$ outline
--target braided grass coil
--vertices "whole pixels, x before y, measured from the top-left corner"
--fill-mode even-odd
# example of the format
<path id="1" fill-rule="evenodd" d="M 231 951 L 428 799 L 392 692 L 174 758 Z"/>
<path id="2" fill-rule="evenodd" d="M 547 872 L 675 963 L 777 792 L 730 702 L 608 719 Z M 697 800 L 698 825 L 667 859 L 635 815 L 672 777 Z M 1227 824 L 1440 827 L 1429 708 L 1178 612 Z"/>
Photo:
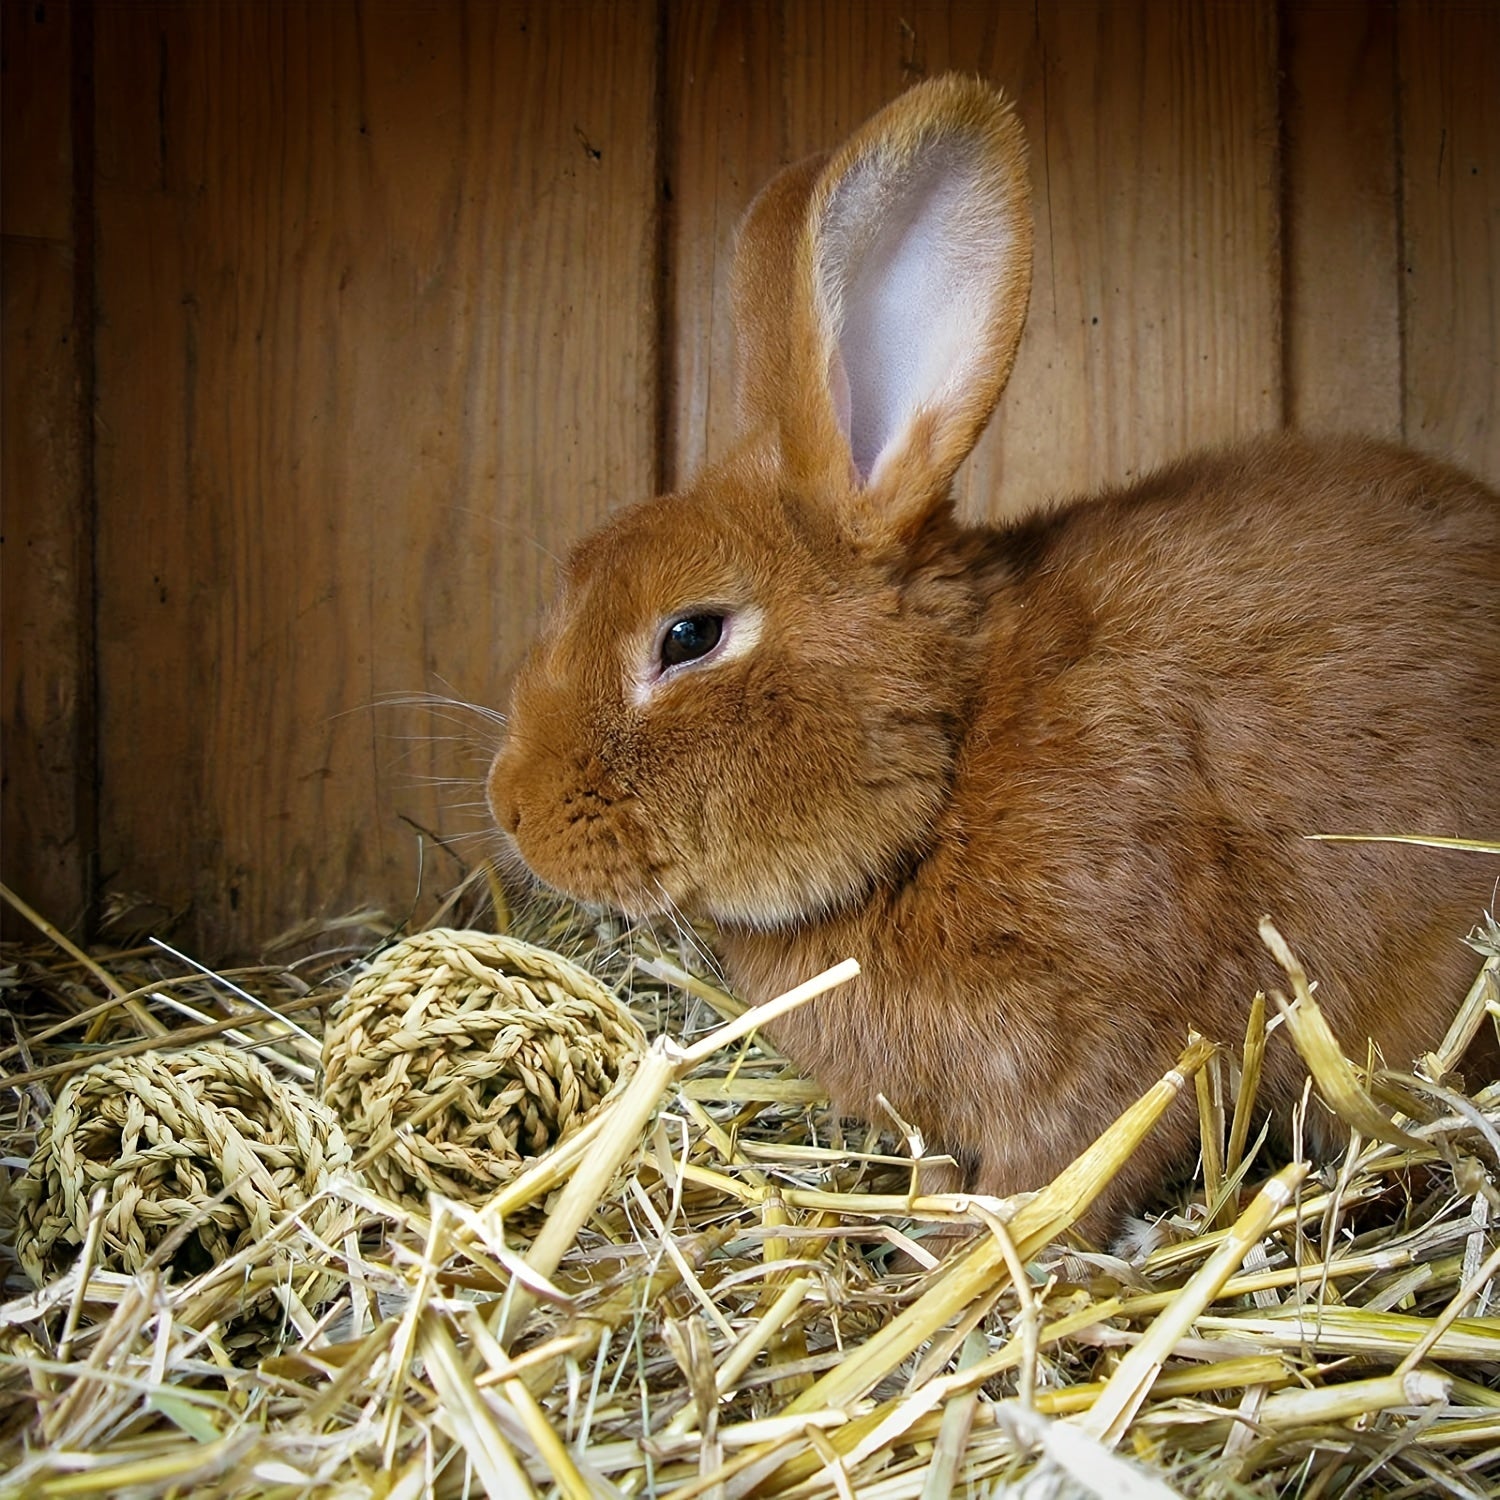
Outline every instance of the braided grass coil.
<path id="1" fill-rule="evenodd" d="M 30 1167 L 18 1183 L 17 1255 L 28 1276 L 38 1285 L 71 1262 L 87 1239 L 93 1197 L 102 1190 L 104 1207 L 94 1265 L 128 1274 L 139 1271 L 161 1252 L 166 1266 L 180 1276 L 196 1276 L 265 1239 L 273 1226 L 317 1197 L 333 1175 L 350 1164 L 352 1153 L 334 1115 L 293 1083 L 281 1082 L 253 1055 L 213 1044 L 174 1052 L 151 1052 L 97 1064 L 66 1083 L 42 1129 Z M 341 1205 L 325 1198 L 304 1212 L 315 1234 L 330 1229 Z"/>
<path id="2" fill-rule="evenodd" d="M 614 1090 L 628 1080 L 645 1048 L 645 1035 L 626 1007 L 599 980 L 558 954 L 506 936 L 439 927 L 399 942 L 372 959 L 331 1013 L 323 1047 L 323 1098 L 367 1157 L 365 1170 L 397 1202 L 424 1204 L 431 1191 L 479 1204 L 516 1177 L 524 1166 L 582 1126 Z"/>

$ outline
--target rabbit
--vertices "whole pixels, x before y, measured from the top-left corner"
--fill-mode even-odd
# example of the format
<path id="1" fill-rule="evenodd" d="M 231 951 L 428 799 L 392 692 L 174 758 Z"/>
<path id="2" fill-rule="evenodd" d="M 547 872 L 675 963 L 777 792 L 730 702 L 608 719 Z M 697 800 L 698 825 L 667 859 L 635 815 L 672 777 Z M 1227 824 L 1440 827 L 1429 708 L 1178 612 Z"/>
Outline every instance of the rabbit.
<path id="1" fill-rule="evenodd" d="M 627 504 L 568 556 L 558 597 L 515 679 L 506 736 L 487 779 L 491 810 L 536 878 L 576 898 L 644 918 L 675 911 L 714 925 L 730 980 L 756 1004 L 853 955 L 859 978 L 775 1022 L 771 1038 L 849 1113 L 888 1124 L 880 1095 L 953 1165 L 932 1188 L 1008 1196 L 1045 1185 L 1174 1062 L 1190 1031 L 1236 1043 L 1255 992 L 1284 983 L 1256 931 L 1269 913 L 1314 977 L 1323 1009 L 1348 1053 L 1405 1068 L 1441 1039 L 1478 966 L 1465 940 L 1493 897 L 1498 863 L 1483 853 L 1380 842 L 1313 842 L 1308 835 L 1400 833 L 1494 839 L 1500 823 L 1500 497 L 1450 466 L 1378 442 L 1275 435 L 1184 459 L 1139 482 L 991 528 L 959 522 L 951 482 L 993 412 L 1012 367 L 1029 297 L 1031 237 L 1025 144 L 1012 107 L 982 82 L 951 76 L 920 83 L 886 106 L 831 155 L 786 169 L 755 200 L 742 227 L 733 272 L 739 437 L 729 454 L 675 493 Z M 1198 1122 L 1187 1091 L 1092 1207 L 1083 1229 L 1104 1239 L 1194 1160 Z M 1306 1071 L 1279 1032 L 1266 1056 L 1261 1100 L 1282 1110 L 1300 1098 Z"/>

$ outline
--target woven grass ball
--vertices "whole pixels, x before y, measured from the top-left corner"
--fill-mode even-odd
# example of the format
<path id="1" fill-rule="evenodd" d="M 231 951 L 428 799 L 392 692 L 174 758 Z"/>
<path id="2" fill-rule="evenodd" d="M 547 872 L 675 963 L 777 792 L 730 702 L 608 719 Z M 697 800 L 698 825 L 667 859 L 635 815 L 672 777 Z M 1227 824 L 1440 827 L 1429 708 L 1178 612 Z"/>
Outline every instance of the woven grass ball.
<path id="1" fill-rule="evenodd" d="M 195 1275 L 262 1241 L 274 1225 L 318 1195 L 333 1173 L 349 1165 L 352 1153 L 334 1115 L 296 1085 L 279 1081 L 255 1055 L 208 1045 L 175 1052 L 151 1052 L 97 1064 L 65 1084 L 40 1132 L 32 1161 L 16 1188 L 19 1210 L 15 1247 L 22 1266 L 37 1285 L 72 1262 L 87 1236 L 92 1198 L 102 1187 L 106 1199 L 96 1266 L 129 1273 L 139 1271 L 171 1235 L 186 1230 L 165 1263 L 180 1277 Z M 306 1214 L 317 1234 L 329 1228 L 342 1206 L 326 1199 Z"/>
<path id="2" fill-rule="evenodd" d="M 627 1008 L 590 974 L 551 951 L 500 935 L 435 928 L 399 943 L 377 956 L 332 1011 L 324 1040 L 324 1097 L 359 1146 L 377 1148 L 366 1170 L 394 1199 L 421 1205 L 432 1190 L 469 1203 L 482 1203 L 540 1155 L 583 1125 L 609 1094 L 630 1076 L 645 1048 L 645 1036 Z"/>

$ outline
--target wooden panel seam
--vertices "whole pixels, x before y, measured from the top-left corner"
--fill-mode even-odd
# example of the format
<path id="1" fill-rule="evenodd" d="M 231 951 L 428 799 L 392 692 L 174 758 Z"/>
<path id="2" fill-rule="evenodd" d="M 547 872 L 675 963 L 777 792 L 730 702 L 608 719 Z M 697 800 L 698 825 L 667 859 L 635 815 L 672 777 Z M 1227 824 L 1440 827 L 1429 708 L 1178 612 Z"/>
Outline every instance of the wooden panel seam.
<path id="1" fill-rule="evenodd" d="M 72 230 L 74 265 L 72 337 L 78 364 L 77 420 L 79 436 L 77 578 L 77 668 L 78 672 L 76 792 L 82 890 L 84 936 L 93 937 L 98 924 L 100 780 L 98 630 L 96 439 L 96 338 L 97 320 L 94 196 L 95 146 L 93 0 L 75 0 L 71 43 L 73 211 Z"/>
<path id="2" fill-rule="evenodd" d="M 1393 19 L 1393 34 L 1389 57 L 1391 95 L 1394 107 L 1393 130 L 1393 204 L 1395 220 L 1396 333 L 1398 438 L 1403 444 L 1409 441 L 1407 392 L 1408 388 L 1408 274 L 1406 139 L 1405 125 L 1406 105 L 1403 78 L 1401 29 L 1398 16 Z"/>
<path id="3" fill-rule="evenodd" d="M 4 9 L 3 219 L 5 272 L 3 437 L 3 513 L 4 727 L 3 855 L 5 879 L 31 904 L 64 929 L 87 926 L 93 856 L 93 749 L 90 538 L 81 480 L 90 434 L 86 373 L 89 338 L 87 200 L 77 198 L 89 170 L 87 111 L 75 110 L 76 79 L 86 77 L 88 11 L 82 4 L 24 5 L 7 0 Z M 6 936 L 31 937 L 30 928 L 8 908 L 0 916 Z"/>
<path id="4" fill-rule="evenodd" d="M 672 183 L 676 168 L 676 138 L 671 126 L 671 105 L 667 73 L 669 61 L 669 0 L 655 0 L 655 48 L 656 74 L 651 126 L 653 133 L 651 188 L 655 213 L 652 280 L 655 301 L 652 387 L 655 406 L 653 415 L 654 443 L 652 491 L 663 494 L 675 481 L 673 455 L 677 438 L 675 415 L 675 388 L 678 372 L 676 349 L 678 321 L 672 295 L 674 272 L 672 249 L 674 226 Z"/>

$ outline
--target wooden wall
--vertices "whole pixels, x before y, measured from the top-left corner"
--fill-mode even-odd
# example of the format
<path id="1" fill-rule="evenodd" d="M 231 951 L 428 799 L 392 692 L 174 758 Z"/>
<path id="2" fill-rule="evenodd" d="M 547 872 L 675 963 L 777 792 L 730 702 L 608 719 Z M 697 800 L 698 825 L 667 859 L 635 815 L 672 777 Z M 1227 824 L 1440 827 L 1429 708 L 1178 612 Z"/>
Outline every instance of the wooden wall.
<path id="1" fill-rule="evenodd" d="M 1399 436 L 1500 476 L 1500 6 L 1176 0 L 909 3 L 485 3 L 4 0 L 4 877 L 63 922 L 81 923 L 103 893 L 140 891 L 190 912 L 187 939 L 211 956 L 250 948 L 291 922 L 374 900 L 401 915 L 418 899 L 420 829 L 459 841 L 448 854 L 428 842 L 421 880 L 430 897 L 484 846 L 476 776 L 494 731 L 479 717 L 399 700 L 427 693 L 496 706 L 549 587 L 557 553 L 615 504 L 676 481 L 728 440 L 727 254 L 738 213 L 777 165 L 828 146 L 912 80 L 950 68 L 982 72 L 1015 94 L 1030 133 L 1039 236 L 1031 321 L 1001 414 L 959 483 L 969 512 L 1000 516 L 1055 493 L 1135 475 L 1186 446 L 1291 423 Z"/>

